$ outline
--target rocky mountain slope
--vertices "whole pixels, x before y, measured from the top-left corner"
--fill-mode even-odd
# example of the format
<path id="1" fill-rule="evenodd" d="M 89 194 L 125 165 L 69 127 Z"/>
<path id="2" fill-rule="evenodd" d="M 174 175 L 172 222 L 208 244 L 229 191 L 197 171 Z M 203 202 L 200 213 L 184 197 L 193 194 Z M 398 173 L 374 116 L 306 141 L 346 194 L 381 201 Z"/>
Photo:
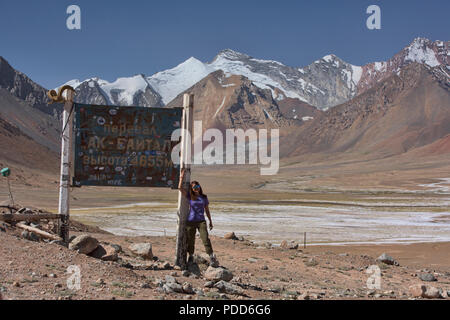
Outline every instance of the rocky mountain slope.
<path id="1" fill-rule="evenodd" d="M 31 106 L 40 110 L 45 113 L 49 114 L 58 119 L 62 109 L 61 105 L 54 105 L 50 107 L 48 105 L 47 90 L 33 81 L 23 73 L 13 68 L 4 58 L 0 56 L 0 88 L 7 91 L 14 96 L 24 101 Z"/>
<path id="2" fill-rule="evenodd" d="M 0 118 L 4 122 L 4 127 L 9 126 L 14 128 L 20 131 L 22 135 L 25 135 L 37 142 L 39 144 L 55 152 L 58 152 L 61 143 L 59 138 L 60 134 L 59 121 L 47 113 L 42 112 L 42 111 L 31 106 L 26 102 L 16 97 L 6 90 L 1 88 L 0 89 Z M 14 143 L 8 149 L 14 149 Z"/>
<path id="3" fill-rule="evenodd" d="M 236 75 L 227 76 L 223 71 L 219 70 L 210 74 L 190 88 L 186 90 L 194 94 L 195 99 L 194 114 L 194 120 L 202 120 L 203 125 L 203 129 L 212 128 L 224 129 L 231 128 L 240 128 L 244 129 L 253 128 L 276 128 L 295 125 L 298 121 L 284 117 L 280 110 L 276 100 L 272 98 L 270 90 L 266 89 L 262 89 L 245 77 Z M 179 94 L 173 101 L 166 106 L 173 107 L 181 106 L 183 94 Z"/>
<path id="4" fill-rule="evenodd" d="M 308 121 L 297 130 L 293 131 L 284 142 L 282 149 L 285 156 L 314 153 L 321 153 L 328 154 L 345 152 L 350 156 L 370 154 L 385 157 L 406 152 L 416 148 L 425 146 L 441 139 L 445 142 L 450 134 L 450 103 L 449 76 L 445 68 L 437 66 L 433 68 L 419 63 L 411 63 L 397 73 L 387 78 L 362 94 L 345 103 L 330 109 L 312 121 Z M 441 150 L 449 152 L 450 147 L 446 148 L 441 146 Z M 446 72 L 446 76 L 441 75 Z"/>

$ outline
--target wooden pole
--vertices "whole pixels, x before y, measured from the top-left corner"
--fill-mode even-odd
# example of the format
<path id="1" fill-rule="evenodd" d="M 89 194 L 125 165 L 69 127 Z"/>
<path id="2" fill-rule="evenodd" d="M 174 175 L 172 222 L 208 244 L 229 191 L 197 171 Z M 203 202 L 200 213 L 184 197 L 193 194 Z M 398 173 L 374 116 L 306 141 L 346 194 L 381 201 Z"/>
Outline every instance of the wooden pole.
<path id="1" fill-rule="evenodd" d="M 7 181 L 8 187 L 10 198 L 12 205 L 13 207 L 14 205 L 14 201 L 13 196 L 11 190 L 9 176 L 7 176 Z"/>
<path id="2" fill-rule="evenodd" d="M 37 228 L 36 228 L 29 226 L 26 225 L 22 223 L 17 223 L 16 226 L 20 228 L 37 234 L 44 238 L 48 239 L 53 240 L 61 241 L 62 239 L 61 238 L 57 236 L 46 232 Z"/>
<path id="3" fill-rule="evenodd" d="M 72 149 L 73 116 L 72 108 L 73 106 L 73 98 L 74 92 L 71 90 L 66 90 L 67 94 L 64 105 L 63 116 L 63 126 L 61 152 L 61 164 L 60 179 L 59 202 L 58 212 L 60 216 L 59 234 L 65 243 L 68 243 L 69 237 L 69 201 L 71 170 L 71 162 L 70 164 Z"/>
<path id="4" fill-rule="evenodd" d="M 304 249 L 306 249 L 306 232 L 304 232 Z"/>
<path id="5" fill-rule="evenodd" d="M 188 190 L 190 182 L 190 177 L 192 141 L 193 117 L 193 112 L 194 96 L 186 93 L 183 98 L 183 106 L 182 129 L 181 141 L 180 169 L 186 169 L 183 187 Z M 175 265 L 178 265 L 183 270 L 187 269 L 187 264 L 186 260 L 187 250 L 186 225 L 188 215 L 190 207 L 189 201 L 182 194 L 179 190 L 178 199 L 178 213 L 176 247 L 176 254 Z M 185 133 L 190 133 L 187 137 Z"/>
<path id="6" fill-rule="evenodd" d="M 41 214 L 0 214 L 0 221 L 10 222 L 23 221 L 37 221 L 45 219 L 45 220 L 56 219 L 60 219 L 60 216 L 57 214 L 47 213 L 43 213 Z"/>

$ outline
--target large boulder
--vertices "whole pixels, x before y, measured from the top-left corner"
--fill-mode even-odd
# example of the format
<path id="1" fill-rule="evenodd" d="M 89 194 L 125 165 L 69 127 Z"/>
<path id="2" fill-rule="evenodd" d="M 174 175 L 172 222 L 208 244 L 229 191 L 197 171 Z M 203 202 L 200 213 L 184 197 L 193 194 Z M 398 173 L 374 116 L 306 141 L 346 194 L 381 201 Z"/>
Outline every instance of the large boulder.
<path id="1" fill-rule="evenodd" d="M 423 295 L 424 298 L 433 299 L 437 299 L 442 297 L 442 291 L 435 287 L 429 286 L 427 286 L 425 291 Z"/>
<path id="2" fill-rule="evenodd" d="M 151 260 L 153 259 L 152 246 L 150 243 L 137 243 L 136 244 L 132 244 L 129 248 L 131 252 L 135 255 L 139 256 L 147 260 Z"/>
<path id="3" fill-rule="evenodd" d="M 431 299 L 435 299 L 442 298 L 443 296 L 442 290 L 439 289 L 431 286 L 428 286 L 420 284 L 415 284 L 417 285 L 410 286 L 409 289 L 410 294 L 414 297 L 419 297 Z"/>
<path id="4" fill-rule="evenodd" d="M 417 284 L 418 285 L 413 285 L 409 287 L 409 291 L 411 295 L 411 296 L 416 297 L 422 297 L 426 290 L 426 286 L 425 285 Z"/>
<path id="5" fill-rule="evenodd" d="M 69 243 L 69 249 L 77 251 L 78 253 L 85 254 L 89 254 L 95 250 L 98 246 L 99 244 L 97 239 L 85 234 L 76 237 Z"/>
<path id="6" fill-rule="evenodd" d="M 222 280 L 227 282 L 232 280 L 233 279 L 233 275 L 230 271 L 226 269 L 221 267 L 215 268 L 210 266 L 205 272 L 204 277 L 207 280 L 214 281 L 218 281 Z"/>

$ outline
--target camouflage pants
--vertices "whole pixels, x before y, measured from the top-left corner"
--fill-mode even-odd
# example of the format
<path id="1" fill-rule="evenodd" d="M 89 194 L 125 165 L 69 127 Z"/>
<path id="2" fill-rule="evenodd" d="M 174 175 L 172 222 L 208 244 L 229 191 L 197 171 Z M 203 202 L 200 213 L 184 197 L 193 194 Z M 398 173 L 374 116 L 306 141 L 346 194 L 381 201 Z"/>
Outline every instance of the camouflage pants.
<path id="1" fill-rule="evenodd" d="M 211 242 L 209 238 L 207 229 L 207 225 L 206 221 L 196 222 L 188 222 L 186 227 L 187 231 L 187 250 L 189 255 L 193 255 L 195 250 L 195 240 L 196 230 L 199 229 L 200 237 L 204 245 L 206 253 L 210 256 L 213 252 Z"/>

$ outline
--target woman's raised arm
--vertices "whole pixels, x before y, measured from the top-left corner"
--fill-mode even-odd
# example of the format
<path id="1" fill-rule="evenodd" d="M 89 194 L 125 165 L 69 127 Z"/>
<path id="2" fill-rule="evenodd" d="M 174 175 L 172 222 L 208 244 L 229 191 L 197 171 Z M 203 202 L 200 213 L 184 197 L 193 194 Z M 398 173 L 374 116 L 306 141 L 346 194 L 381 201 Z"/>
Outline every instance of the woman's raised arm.
<path id="1" fill-rule="evenodd" d="M 183 168 L 181 171 L 180 178 L 178 186 L 178 188 L 181 192 L 183 195 L 183 196 L 187 197 L 188 196 L 187 191 L 183 186 L 184 176 L 185 178 L 185 173 L 186 169 Z"/>

